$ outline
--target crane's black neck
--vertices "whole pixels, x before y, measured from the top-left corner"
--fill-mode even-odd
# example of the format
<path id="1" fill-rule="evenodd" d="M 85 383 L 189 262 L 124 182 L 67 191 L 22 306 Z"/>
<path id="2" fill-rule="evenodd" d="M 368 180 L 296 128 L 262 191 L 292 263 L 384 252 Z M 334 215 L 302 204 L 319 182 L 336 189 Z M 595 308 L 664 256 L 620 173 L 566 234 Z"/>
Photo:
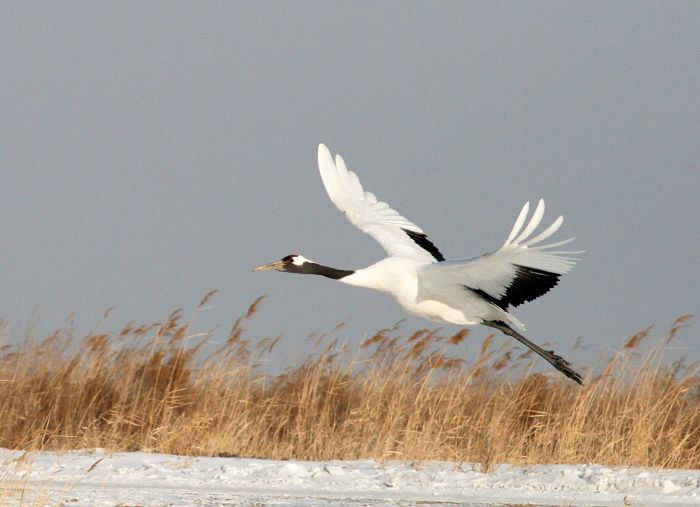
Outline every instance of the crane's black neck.
<path id="1" fill-rule="evenodd" d="M 319 275 L 337 280 L 353 274 L 354 270 L 343 270 L 330 267 L 311 262 L 305 262 L 300 265 L 290 264 L 287 268 L 288 271 L 302 274 L 312 274 Z"/>

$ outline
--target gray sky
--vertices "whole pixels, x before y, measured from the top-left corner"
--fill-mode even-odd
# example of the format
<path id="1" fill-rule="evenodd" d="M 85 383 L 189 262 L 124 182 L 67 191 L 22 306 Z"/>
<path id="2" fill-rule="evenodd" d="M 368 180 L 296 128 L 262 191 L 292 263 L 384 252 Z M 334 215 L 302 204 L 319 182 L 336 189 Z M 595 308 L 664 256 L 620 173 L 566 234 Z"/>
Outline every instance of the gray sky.
<path id="1" fill-rule="evenodd" d="M 405 316 L 387 296 L 313 277 L 251 272 L 252 267 L 295 253 L 338 268 L 359 268 L 383 257 L 383 250 L 370 238 L 352 227 L 328 200 L 315 167 L 318 142 L 343 155 L 367 188 L 422 227 L 448 258 L 470 257 L 499 247 L 525 200 L 547 199 L 546 220 L 567 217 L 559 237 L 577 236 L 575 247 L 587 250 L 584 259 L 549 295 L 515 310 L 534 342 L 553 341 L 564 354 L 579 336 L 590 349 L 573 357 L 575 364 L 588 367 L 596 354 L 651 323 L 664 330 L 677 315 L 699 312 L 700 124 L 700 5 L 695 2 L 499 2 L 441 3 L 382 2 L 372 3 L 91 2 L 79 3 L 3 2 L 0 6 L 0 274 L 0 314 L 15 336 L 29 323 L 41 332 L 61 326 L 73 311 L 78 330 L 96 329 L 106 308 L 116 306 L 107 326 L 162 319 L 179 306 L 189 315 L 207 290 L 221 289 L 210 309 L 193 317 L 199 330 L 217 326 L 222 336 L 257 295 L 270 295 L 249 329 L 251 335 L 285 335 L 279 361 L 306 347 L 304 337 L 312 331 L 326 332 L 345 320 L 342 335 L 353 342 Z M 698 359 L 696 324 L 683 345 L 691 359 Z M 403 325 L 407 332 L 427 324 L 413 317 Z"/>

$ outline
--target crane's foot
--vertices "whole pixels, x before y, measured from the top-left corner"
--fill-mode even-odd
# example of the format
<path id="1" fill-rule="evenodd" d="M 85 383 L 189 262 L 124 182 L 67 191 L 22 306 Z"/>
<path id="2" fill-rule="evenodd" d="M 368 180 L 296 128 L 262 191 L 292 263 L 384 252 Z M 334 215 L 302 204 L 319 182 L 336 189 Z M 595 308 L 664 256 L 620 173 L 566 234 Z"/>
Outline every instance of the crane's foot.
<path id="1" fill-rule="evenodd" d="M 571 368 L 572 364 L 568 361 L 560 356 L 555 354 L 553 350 L 545 351 L 546 355 L 542 356 L 559 371 L 569 378 L 581 385 L 583 385 L 582 378 L 580 374 L 579 374 Z"/>

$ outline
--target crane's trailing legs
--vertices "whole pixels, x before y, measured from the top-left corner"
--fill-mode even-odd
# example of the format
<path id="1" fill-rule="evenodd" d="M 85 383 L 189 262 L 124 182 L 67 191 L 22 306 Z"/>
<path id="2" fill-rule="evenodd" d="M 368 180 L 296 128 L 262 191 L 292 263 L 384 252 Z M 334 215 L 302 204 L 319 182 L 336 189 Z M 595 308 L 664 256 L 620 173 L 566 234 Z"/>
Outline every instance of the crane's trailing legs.
<path id="1" fill-rule="evenodd" d="M 583 386 L 582 377 L 571 368 L 571 363 L 560 356 L 555 354 L 553 350 L 548 351 L 543 349 L 520 334 L 505 323 L 501 321 L 482 321 L 483 325 L 497 329 L 521 342 L 546 360 L 566 376 Z"/>

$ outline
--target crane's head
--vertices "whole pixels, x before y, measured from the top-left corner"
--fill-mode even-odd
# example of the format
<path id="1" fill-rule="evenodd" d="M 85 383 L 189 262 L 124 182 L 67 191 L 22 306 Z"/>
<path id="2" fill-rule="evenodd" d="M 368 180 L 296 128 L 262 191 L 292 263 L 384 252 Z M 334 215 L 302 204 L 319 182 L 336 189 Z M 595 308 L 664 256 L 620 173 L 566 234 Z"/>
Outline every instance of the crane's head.
<path id="1" fill-rule="evenodd" d="M 351 270 L 343 270 L 329 267 L 318 264 L 298 254 L 291 254 L 278 261 L 255 268 L 254 271 L 258 271 L 275 270 L 283 272 L 320 275 L 337 280 L 350 276 L 355 272 Z"/>
<path id="2" fill-rule="evenodd" d="M 257 271 L 275 270 L 283 272 L 300 273 L 305 273 L 304 264 L 316 264 L 311 261 L 298 254 L 291 254 L 278 261 L 274 262 L 255 268 L 254 271 L 259 272 Z"/>

